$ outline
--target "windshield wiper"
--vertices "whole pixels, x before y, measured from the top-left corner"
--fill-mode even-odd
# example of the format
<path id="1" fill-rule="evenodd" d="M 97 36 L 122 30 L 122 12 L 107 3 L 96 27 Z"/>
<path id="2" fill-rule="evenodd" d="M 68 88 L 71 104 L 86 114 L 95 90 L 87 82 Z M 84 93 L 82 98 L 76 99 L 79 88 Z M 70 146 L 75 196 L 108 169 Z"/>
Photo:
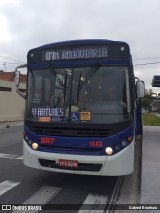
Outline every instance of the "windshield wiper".
<path id="1" fill-rule="evenodd" d="M 90 69 L 84 77 L 84 81 L 83 79 L 82 84 L 80 81 L 79 89 L 82 89 L 87 83 L 89 79 L 91 79 L 94 74 L 98 71 L 101 66 L 101 63 L 99 62 L 95 64 L 95 66 Z"/>
<path id="2" fill-rule="evenodd" d="M 65 104 L 66 94 L 67 82 L 68 75 L 67 72 L 65 76 L 64 87 L 64 102 Z"/>
<path id="3" fill-rule="evenodd" d="M 57 73 L 54 67 L 53 67 L 48 63 L 46 63 L 46 64 L 48 68 L 54 76 L 60 86 L 64 87 L 64 85 L 60 78 L 59 78 Z"/>
<path id="4" fill-rule="evenodd" d="M 82 72 L 81 72 L 79 76 L 77 90 L 77 105 L 79 100 L 80 86 L 81 80 Z"/>
<path id="5" fill-rule="evenodd" d="M 98 71 L 101 66 L 101 63 L 99 62 L 95 64 L 95 66 L 90 69 L 85 76 L 83 81 L 81 82 L 82 71 L 81 73 L 80 73 L 78 82 L 77 91 L 77 105 L 79 100 L 79 95 L 80 91 L 87 83 L 90 78 Z"/>

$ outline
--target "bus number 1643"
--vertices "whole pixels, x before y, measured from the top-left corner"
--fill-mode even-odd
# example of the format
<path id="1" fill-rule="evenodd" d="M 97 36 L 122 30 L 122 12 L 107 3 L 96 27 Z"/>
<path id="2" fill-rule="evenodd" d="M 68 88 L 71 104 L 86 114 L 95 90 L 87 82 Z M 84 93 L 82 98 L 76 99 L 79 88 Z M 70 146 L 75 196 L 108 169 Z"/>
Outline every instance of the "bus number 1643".
<path id="1" fill-rule="evenodd" d="M 90 148 L 91 147 L 102 147 L 102 141 L 89 141 Z"/>

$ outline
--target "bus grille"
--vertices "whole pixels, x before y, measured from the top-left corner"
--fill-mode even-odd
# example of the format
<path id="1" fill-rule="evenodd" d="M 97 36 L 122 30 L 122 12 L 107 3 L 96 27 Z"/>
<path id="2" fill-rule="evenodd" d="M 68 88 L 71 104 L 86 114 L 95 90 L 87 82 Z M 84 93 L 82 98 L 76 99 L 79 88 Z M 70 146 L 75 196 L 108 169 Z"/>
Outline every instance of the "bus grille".
<path id="1" fill-rule="evenodd" d="M 101 170 L 102 166 L 102 164 L 96 164 L 82 163 L 78 163 L 78 167 L 76 168 L 71 168 L 61 167 L 57 164 L 56 163 L 56 162 L 52 160 L 40 159 L 39 158 L 39 162 L 41 166 L 45 167 L 58 169 L 69 170 L 80 171 L 84 171 L 99 172 Z"/>
<path id="2" fill-rule="evenodd" d="M 99 153 L 103 151 L 105 149 L 103 148 L 94 148 L 88 147 L 90 148 L 75 147 L 70 147 L 56 146 L 52 146 L 42 145 L 42 144 L 39 146 L 44 147 L 42 148 L 46 150 L 44 151 L 52 151 L 50 150 L 55 151 L 65 152 L 63 151 L 67 152 L 65 151 L 69 152 L 67 153 L 72 152 L 77 153 L 81 152 L 86 153 L 97 153 L 97 152 Z"/>
<path id="3" fill-rule="evenodd" d="M 74 137 L 105 137 L 111 135 L 112 131 L 108 129 L 104 129 L 88 128 L 81 128 L 63 127 L 51 127 L 39 126 L 33 125 L 30 130 L 34 132 L 36 134 L 40 135 L 57 136 Z"/>

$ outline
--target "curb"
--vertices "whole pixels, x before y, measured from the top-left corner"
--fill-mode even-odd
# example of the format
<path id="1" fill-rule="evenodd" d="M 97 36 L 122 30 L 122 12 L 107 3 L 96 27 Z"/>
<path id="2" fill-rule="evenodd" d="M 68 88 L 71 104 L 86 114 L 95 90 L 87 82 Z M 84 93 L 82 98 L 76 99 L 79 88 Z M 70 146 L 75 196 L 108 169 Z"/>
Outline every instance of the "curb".
<path id="1" fill-rule="evenodd" d="M 2 124 L 2 126 L 0 126 L 0 128 L 0 129 L 5 128 L 10 128 L 16 126 L 20 126 L 24 124 L 23 122 L 19 123 L 13 123 L 11 124 L 8 122 L 9 123 L 0 123 L 0 125 Z"/>

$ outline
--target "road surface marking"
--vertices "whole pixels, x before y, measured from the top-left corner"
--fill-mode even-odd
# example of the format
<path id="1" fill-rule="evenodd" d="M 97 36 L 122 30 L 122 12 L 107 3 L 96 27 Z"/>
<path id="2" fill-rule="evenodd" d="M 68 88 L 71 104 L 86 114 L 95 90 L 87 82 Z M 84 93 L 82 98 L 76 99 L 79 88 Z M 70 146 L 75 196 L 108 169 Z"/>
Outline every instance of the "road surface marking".
<path id="1" fill-rule="evenodd" d="M 33 205 L 40 204 L 44 204 L 42 205 L 46 204 L 61 191 L 61 188 L 49 186 L 44 186 L 42 187 L 28 199 L 23 203 L 21 204 L 23 205 L 27 205 L 31 204 Z M 33 213 L 39 212 L 39 210 L 31 210 L 28 212 Z M 15 210 L 13 211 L 11 212 L 13 213 L 18 213 L 21 211 Z"/>
<path id="2" fill-rule="evenodd" d="M 7 180 L 1 183 L 0 184 L 0 195 L 1 195 L 5 193 L 9 190 L 13 188 L 19 184 L 20 184 L 20 182 L 16 182 Z"/>
<path id="3" fill-rule="evenodd" d="M 96 194 L 89 194 L 86 198 L 84 202 L 83 203 L 82 207 L 79 209 L 78 213 L 100 213 L 104 212 L 104 210 L 108 200 L 107 196 L 104 196 Z M 87 208 L 90 210 L 85 210 Z M 96 210 L 95 208 L 96 206 Z"/>
<path id="4" fill-rule="evenodd" d="M 0 158 L 16 159 L 21 160 L 23 159 L 23 156 L 21 156 L 9 154 L 0 153 Z"/>
<path id="5" fill-rule="evenodd" d="M 15 159 L 22 160 L 23 160 L 23 156 L 20 156 Z"/>
<path id="6" fill-rule="evenodd" d="M 121 186 L 122 182 L 124 176 L 119 176 L 114 189 L 112 196 L 109 203 L 108 208 L 106 212 L 107 213 L 112 213 L 114 210 L 114 206 L 116 202 L 119 191 Z"/>

